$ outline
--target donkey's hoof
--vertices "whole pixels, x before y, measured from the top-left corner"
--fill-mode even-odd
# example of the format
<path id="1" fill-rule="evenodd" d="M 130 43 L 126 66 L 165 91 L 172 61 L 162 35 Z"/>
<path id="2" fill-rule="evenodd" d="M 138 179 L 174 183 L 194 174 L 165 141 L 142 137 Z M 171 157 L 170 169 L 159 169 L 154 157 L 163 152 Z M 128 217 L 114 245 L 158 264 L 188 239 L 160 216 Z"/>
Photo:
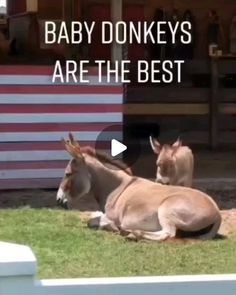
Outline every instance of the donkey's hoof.
<path id="1" fill-rule="evenodd" d="M 130 233 L 124 237 L 126 237 L 126 239 L 134 241 L 137 241 L 137 237 L 132 233 Z"/>
<path id="2" fill-rule="evenodd" d="M 129 240 L 138 241 L 141 239 L 141 232 L 139 231 L 134 231 L 130 233 L 125 237 Z"/>
<path id="3" fill-rule="evenodd" d="M 93 218 L 89 220 L 88 219 L 87 225 L 89 228 L 94 229 L 96 230 L 100 228 L 100 217 L 95 217 L 97 218 Z"/>

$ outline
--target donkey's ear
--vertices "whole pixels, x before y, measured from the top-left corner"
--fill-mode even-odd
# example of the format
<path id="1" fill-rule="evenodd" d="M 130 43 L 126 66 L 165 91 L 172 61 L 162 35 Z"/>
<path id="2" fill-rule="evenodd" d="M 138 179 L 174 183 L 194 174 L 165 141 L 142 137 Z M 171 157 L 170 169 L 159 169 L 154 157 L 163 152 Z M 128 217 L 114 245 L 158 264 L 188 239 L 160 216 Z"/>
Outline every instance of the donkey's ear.
<path id="1" fill-rule="evenodd" d="M 68 144 L 69 146 L 69 141 L 67 141 L 63 138 L 61 138 L 61 142 L 66 149 L 67 149 Z"/>
<path id="2" fill-rule="evenodd" d="M 178 148 L 182 146 L 182 141 L 179 136 L 178 138 L 174 144 L 171 146 L 174 148 Z"/>
<path id="3" fill-rule="evenodd" d="M 72 133 L 69 133 L 69 139 L 71 144 L 75 143 L 75 141 L 74 137 Z"/>
<path id="4" fill-rule="evenodd" d="M 76 158 L 76 154 L 74 150 L 72 145 L 71 145 L 70 141 L 66 141 L 63 137 L 61 140 L 61 141 L 68 153 L 74 158 Z"/>
<path id="5" fill-rule="evenodd" d="M 79 150 L 76 146 L 72 145 L 70 141 L 66 141 L 63 137 L 62 139 L 62 143 L 67 151 L 73 158 L 78 159 L 83 157 L 81 153 L 80 148 Z"/>
<path id="6" fill-rule="evenodd" d="M 182 141 L 179 136 L 178 138 L 174 144 L 172 145 L 173 153 L 175 153 L 182 145 Z"/>
<path id="7" fill-rule="evenodd" d="M 159 154 L 161 150 L 161 145 L 156 139 L 152 138 L 152 136 L 149 137 L 151 148 L 152 146 L 152 151 L 153 149 L 154 153 Z"/>
<path id="8" fill-rule="evenodd" d="M 70 143 L 78 148 L 80 148 L 80 146 L 78 142 L 78 141 L 75 140 L 73 134 L 71 133 L 69 133 L 69 137 Z"/>

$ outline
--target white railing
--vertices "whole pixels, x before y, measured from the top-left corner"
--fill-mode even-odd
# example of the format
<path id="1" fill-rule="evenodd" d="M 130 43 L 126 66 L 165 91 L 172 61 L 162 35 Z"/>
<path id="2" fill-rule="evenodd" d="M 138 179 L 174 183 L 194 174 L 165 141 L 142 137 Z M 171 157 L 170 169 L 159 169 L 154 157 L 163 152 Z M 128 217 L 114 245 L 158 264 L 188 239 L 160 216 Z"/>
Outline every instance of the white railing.
<path id="1" fill-rule="evenodd" d="M 36 280 L 37 266 L 37 261 L 35 256 L 29 247 L 25 246 L 5 243 L 0 243 L 0 295 L 17 295 L 21 294 L 28 295 L 134 295 L 147 295 L 151 294 L 160 295 L 203 295 L 207 294 L 222 295 L 236 295 L 236 275 L 219 275 L 197 276 L 142 277 L 122 278 L 81 279 L 42 280 Z"/>

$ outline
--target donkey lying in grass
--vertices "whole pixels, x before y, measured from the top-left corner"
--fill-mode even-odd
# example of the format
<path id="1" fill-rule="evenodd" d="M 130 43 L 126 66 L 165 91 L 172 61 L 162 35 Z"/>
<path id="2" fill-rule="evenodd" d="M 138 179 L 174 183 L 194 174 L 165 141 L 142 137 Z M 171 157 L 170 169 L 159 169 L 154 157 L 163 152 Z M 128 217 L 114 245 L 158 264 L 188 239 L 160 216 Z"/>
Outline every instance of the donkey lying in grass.
<path id="1" fill-rule="evenodd" d="M 221 215 L 218 207 L 211 197 L 200 191 L 185 187 L 163 185 L 138 177 L 133 177 L 121 162 L 116 162 L 107 155 L 97 153 L 91 148 L 81 148 L 70 133 L 70 141 L 63 140 L 66 149 L 73 158 L 69 163 L 65 170 L 65 174 L 58 189 L 57 200 L 61 202 L 66 198 L 70 202 L 79 202 L 81 197 L 92 195 L 96 199 L 100 206 L 101 212 L 89 221 L 89 226 L 127 234 L 131 238 L 141 238 L 150 240 L 161 241 L 178 236 L 178 234 L 193 234 L 201 239 L 211 239 L 215 237 L 221 224 Z M 110 169 L 115 167 L 118 169 Z"/>

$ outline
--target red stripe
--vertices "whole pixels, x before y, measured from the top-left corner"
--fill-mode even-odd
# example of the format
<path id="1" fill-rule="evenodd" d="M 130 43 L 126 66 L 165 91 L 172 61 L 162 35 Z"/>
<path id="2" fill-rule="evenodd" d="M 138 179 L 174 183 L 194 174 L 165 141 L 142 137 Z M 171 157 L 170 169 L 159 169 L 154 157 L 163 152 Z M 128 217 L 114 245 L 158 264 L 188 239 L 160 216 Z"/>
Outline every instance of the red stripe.
<path id="1" fill-rule="evenodd" d="M 44 104 L 39 105 L 35 105 L 25 104 L 26 105 L 19 104 L 15 104 L 11 105 L 3 104 L 0 109 L 0 113 L 94 113 L 115 112 L 122 112 L 123 108 L 123 105 L 115 105 L 111 104 L 99 105 L 100 104 L 94 105 L 80 105 L 76 104 L 68 105 L 42 105 Z"/>
<path id="2" fill-rule="evenodd" d="M 54 67 L 50 66 L 0 66 L 0 75 L 51 75 L 49 76 L 53 75 L 54 69 Z M 88 70 L 88 74 L 91 75 L 98 75 L 98 67 L 90 67 L 86 68 L 86 67 L 84 68 Z M 104 67 L 103 72 L 105 75 L 105 69 Z"/>
<path id="3" fill-rule="evenodd" d="M 56 178 L 54 179 L 11 179 L 1 180 L 0 178 L 0 190 L 7 190 L 26 189 L 47 189 L 51 188 L 53 189 L 57 189 L 60 183 L 61 179 Z"/>
<path id="4" fill-rule="evenodd" d="M 19 124 L 11 123 L 9 124 L 0 124 L 0 132 L 55 132 L 64 131 L 68 132 L 79 131 L 102 131 L 107 128 L 109 127 L 109 131 L 122 131 L 122 125 L 114 125 L 114 123 L 100 123 L 102 124 L 96 123 L 50 123 L 52 124 L 46 123 L 21 123 Z"/>
<path id="5" fill-rule="evenodd" d="M 53 75 L 54 68 L 50 66 L 0 66 L 0 75 Z"/>
<path id="6" fill-rule="evenodd" d="M 21 143 L 0 143 L 0 152 L 6 151 L 10 152 L 11 151 L 45 151 L 60 150 L 64 150 L 64 148 L 61 142 L 26 142 L 28 143 L 23 142 Z M 99 149 L 109 149 L 110 147 L 110 142 L 106 142 L 102 141 L 101 142 L 89 141 L 83 141 L 85 142 L 80 142 L 81 146 L 88 146 L 95 147 Z"/>
<path id="7" fill-rule="evenodd" d="M 17 85 L 1 86 L 0 84 L 0 94 L 123 94 L 123 87 L 121 86 L 109 86 L 109 84 L 105 85 L 97 86 L 86 86 L 76 85 L 78 86 L 70 85 L 56 85 L 46 86 L 42 85 L 38 86 L 34 85 Z"/>
<path id="8" fill-rule="evenodd" d="M 27 169 L 37 169 L 35 170 L 42 169 L 64 169 L 68 163 L 68 161 L 27 161 L 29 162 L 24 161 L 22 162 L 0 162 L 0 170 L 17 170 L 22 169 L 20 170 Z"/>

